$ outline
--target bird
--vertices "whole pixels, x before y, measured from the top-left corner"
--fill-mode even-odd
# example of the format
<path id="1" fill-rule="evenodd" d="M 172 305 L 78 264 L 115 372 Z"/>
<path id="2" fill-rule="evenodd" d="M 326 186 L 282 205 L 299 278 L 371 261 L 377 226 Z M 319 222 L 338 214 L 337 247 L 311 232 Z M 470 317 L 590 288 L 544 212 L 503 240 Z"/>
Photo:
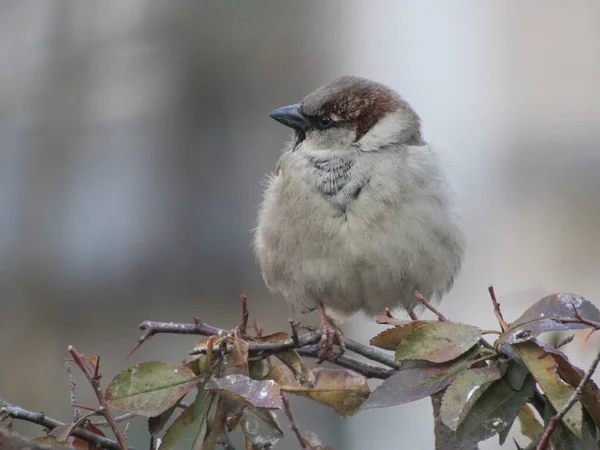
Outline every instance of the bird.
<path id="1" fill-rule="evenodd" d="M 386 308 L 402 307 L 410 314 L 418 304 L 415 291 L 436 302 L 450 290 L 463 260 L 465 240 L 455 205 L 455 193 L 444 171 L 438 153 L 423 140 L 420 118 L 410 105 L 394 90 L 378 82 L 355 76 L 342 76 L 315 90 L 299 103 L 273 110 L 268 116 L 293 130 L 292 139 L 284 147 L 274 173 L 267 178 L 254 235 L 253 249 L 265 283 L 272 292 L 282 294 L 294 311 L 319 311 L 321 335 L 318 345 L 320 361 L 341 356 L 345 347 L 344 336 L 339 327 L 351 316 L 360 311 L 370 316 L 383 313 Z M 332 349 L 336 342 L 339 348 L 337 353 Z"/>

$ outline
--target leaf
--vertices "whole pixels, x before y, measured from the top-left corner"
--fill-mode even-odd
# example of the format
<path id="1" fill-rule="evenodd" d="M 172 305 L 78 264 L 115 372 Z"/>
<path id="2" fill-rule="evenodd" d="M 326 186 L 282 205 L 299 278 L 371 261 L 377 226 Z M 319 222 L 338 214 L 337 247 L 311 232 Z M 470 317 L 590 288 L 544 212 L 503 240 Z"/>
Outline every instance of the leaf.
<path id="1" fill-rule="evenodd" d="M 89 417 L 95 415 L 96 413 L 95 411 L 91 411 L 84 415 L 80 418 L 74 423 L 69 423 L 58 426 L 51 430 L 49 434 L 50 435 L 55 437 L 57 442 L 63 445 L 76 428 L 80 427 L 82 423 L 86 421 Z"/>
<path id="2" fill-rule="evenodd" d="M 478 343 L 481 338 L 481 332 L 477 327 L 451 322 L 429 321 L 416 328 L 402 340 L 396 348 L 395 359 L 400 361 L 411 360 L 424 360 L 436 363 L 441 363 L 450 361 L 462 355 Z M 402 328 L 396 328 L 396 330 L 402 330 Z"/>
<path id="3" fill-rule="evenodd" d="M 524 362 L 554 408 L 558 410 L 562 408 L 569 400 L 575 389 L 558 375 L 558 366 L 552 355 L 547 352 L 534 342 L 523 342 L 514 346 Z M 563 421 L 572 432 L 580 439 L 582 435 L 582 407 L 578 401 L 563 417 Z"/>
<path id="4" fill-rule="evenodd" d="M 306 387 L 314 387 L 315 381 L 314 375 L 297 352 L 296 350 L 293 349 L 282 352 L 275 353 L 276 357 L 286 364 L 286 366 L 290 369 L 301 384 Z"/>
<path id="5" fill-rule="evenodd" d="M 233 340 L 233 345 L 232 356 L 234 360 L 236 367 L 242 367 L 248 365 L 248 358 L 249 346 L 248 342 L 238 336 L 234 333 Z"/>
<path id="6" fill-rule="evenodd" d="M 520 424 L 520 430 L 522 434 L 530 439 L 530 440 L 535 441 L 540 433 L 544 430 L 544 426 L 540 423 L 535 415 L 533 408 L 529 405 L 525 404 L 519 413 L 518 417 Z"/>
<path id="7" fill-rule="evenodd" d="M 521 390 L 529 372 L 527 368 L 524 365 L 513 360 L 509 360 L 506 374 L 506 378 L 509 383 L 513 389 L 517 390 Z"/>
<path id="8" fill-rule="evenodd" d="M 464 359 L 461 359 L 457 361 L 440 365 L 412 368 L 401 370 L 385 380 L 377 387 L 363 404 L 361 409 L 367 409 L 389 407 L 411 402 L 430 396 L 440 391 L 450 384 L 455 378 L 470 367 L 470 362 Z"/>
<path id="9" fill-rule="evenodd" d="M 209 394 L 200 386 L 194 402 L 188 406 L 174 421 L 164 435 L 160 446 L 160 450 L 169 450 L 176 447 L 183 450 L 191 448 L 198 437 L 204 438 L 203 434 L 205 434 L 207 430 L 206 410 L 208 409 L 208 404 L 214 396 Z"/>
<path id="10" fill-rule="evenodd" d="M 316 385 L 312 388 L 302 386 L 287 366 L 281 364 L 272 368 L 265 378 L 273 380 L 280 386 L 281 390 L 304 396 L 330 407 L 343 416 L 351 416 L 357 411 L 369 395 L 370 391 L 366 378 L 350 370 L 344 369 L 329 369 L 317 368 L 312 371 Z"/>
<path id="11" fill-rule="evenodd" d="M 204 378 L 196 376 L 189 368 L 162 362 L 150 361 L 140 363 L 130 367 L 119 373 L 110 383 L 105 393 L 106 401 L 111 407 L 147 417 L 157 416 L 168 409 L 174 404 L 185 394 L 199 384 Z"/>
<path id="12" fill-rule="evenodd" d="M 568 293 L 558 293 L 542 298 L 527 310 L 514 322 L 509 326 L 509 330 L 502 335 L 499 339 L 500 344 L 511 344 L 528 341 L 533 339 L 543 332 L 572 329 L 590 328 L 589 326 L 581 323 L 561 323 L 560 320 L 578 320 L 575 314 L 574 305 L 582 318 L 596 322 L 600 322 L 600 312 L 592 303 L 580 296 Z"/>
<path id="13" fill-rule="evenodd" d="M 477 400 L 494 381 L 498 380 L 502 376 L 499 370 L 495 365 L 478 368 L 470 369 L 460 374 L 449 386 L 444 394 L 440 410 L 440 418 L 442 422 L 453 431 L 455 431 Z"/>
<path id="14" fill-rule="evenodd" d="M 272 409 L 281 409 L 283 405 L 280 387 L 275 381 L 269 380 L 257 381 L 243 375 L 235 374 L 219 378 L 209 380 L 206 385 L 206 390 L 214 390 L 215 392 L 251 406 Z"/>
<path id="15" fill-rule="evenodd" d="M 89 442 L 83 440 L 77 437 L 73 437 L 72 441 L 69 445 L 75 448 L 86 450 L 95 450 L 97 449 L 96 445 Z M 90 423 L 88 422 L 82 427 L 86 430 L 90 432 L 99 436 L 105 437 L 105 434 L 99 429 Z"/>
<path id="16" fill-rule="evenodd" d="M 283 432 L 278 424 L 272 411 L 250 407 L 244 409 L 240 423 L 242 431 L 246 437 L 251 443 L 259 448 L 271 448 L 284 436 Z"/>
<path id="17" fill-rule="evenodd" d="M 471 446 L 496 434 L 510 428 L 524 404 L 532 398 L 534 391 L 534 383 L 532 377 L 529 377 L 520 391 L 514 390 L 504 378 L 493 383 L 479 398 L 458 428 L 453 440 L 454 445 L 459 444 L 465 447 Z"/>
<path id="18" fill-rule="evenodd" d="M 571 364 L 567 356 L 561 351 L 541 343 L 542 348 L 551 354 L 558 366 L 558 372 L 561 378 L 571 385 L 572 387 L 576 388 L 585 374 L 584 371 Z M 590 379 L 583 388 L 581 396 L 581 402 L 592 418 L 596 425 L 600 427 L 600 390 L 595 382 Z"/>
<path id="19" fill-rule="evenodd" d="M 169 420 L 179 404 L 183 398 L 183 395 L 179 400 L 168 409 L 159 415 L 148 418 L 148 430 L 151 436 L 157 436 L 164 426 Z"/>
<path id="20" fill-rule="evenodd" d="M 449 361 L 462 355 L 475 345 L 481 338 L 481 333 L 478 328 L 468 325 L 452 322 L 428 321 L 411 321 L 399 326 L 385 330 L 370 340 L 370 344 L 387 350 L 396 350 L 395 360 L 425 360 L 438 363 Z"/>

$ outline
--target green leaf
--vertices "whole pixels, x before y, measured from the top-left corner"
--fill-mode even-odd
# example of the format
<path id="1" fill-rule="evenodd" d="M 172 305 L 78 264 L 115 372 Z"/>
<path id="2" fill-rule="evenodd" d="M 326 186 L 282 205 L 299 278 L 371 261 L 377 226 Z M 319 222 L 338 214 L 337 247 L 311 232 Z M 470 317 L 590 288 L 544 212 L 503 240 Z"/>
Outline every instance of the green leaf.
<path id="1" fill-rule="evenodd" d="M 535 342 L 524 342 L 519 344 L 515 344 L 514 347 L 554 408 L 560 410 L 569 400 L 575 389 L 560 377 L 557 363 L 551 354 L 547 352 Z M 582 409 L 581 405 L 578 401 L 566 414 L 563 418 L 563 421 L 572 432 L 580 439 L 582 435 Z"/>
<path id="2" fill-rule="evenodd" d="M 524 404 L 532 398 L 534 391 L 534 383 L 532 378 L 528 377 L 521 391 L 514 390 L 504 378 L 493 383 L 479 398 L 458 428 L 453 440 L 453 445 L 460 444 L 466 447 L 477 443 L 505 430 L 511 426 Z"/>
<path id="3" fill-rule="evenodd" d="M 478 343 L 481 338 L 481 332 L 477 327 L 451 322 L 431 321 L 433 322 L 425 322 L 422 326 L 417 328 L 403 339 L 396 348 L 395 359 L 400 361 L 411 360 L 424 360 L 436 363 L 441 363 L 450 361 L 462 355 Z"/>
<path id="4" fill-rule="evenodd" d="M 544 429 L 544 425 L 540 423 L 535 415 L 533 408 L 529 404 L 525 404 L 521 410 L 518 415 L 518 417 L 520 424 L 520 430 L 523 435 L 534 441 L 538 436 Z"/>
<path id="5" fill-rule="evenodd" d="M 395 350 L 395 360 L 424 360 L 437 363 L 447 362 L 456 358 L 467 352 L 471 348 L 481 339 L 481 331 L 475 327 L 453 322 L 427 321 L 411 321 L 382 332 L 370 340 L 371 345 L 390 350 Z"/>
<path id="6" fill-rule="evenodd" d="M 499 379 L 501 375 L 499 370 L 495 365 L 478 368 L 469 369 L 458 376 L 445 391 L 440 410 L 440 418 L 445 425 L 453 431 L 455 431 L 477 400 L 493 382 Z"/>
<path id="7" fill-rule="evenodd" d="M 112 380 L 107 389 L 105 395 L 107 403 L 112 407 L 139 415 L 150 417 L 159 415 L 178 402 L 180 398 L 200 383 L 204 377 L 198 377 L 189 368 L 162 362 L 151 361 L 140 363 L 130 367 L 121 372 Z"/>
<path id="8" fill-rule="evenodd" d="M 165 450 L 176 449 L 185 450 L 190 449 L 199 437 L 202 441 L 207 431 L 207 423 L 206 412 L 208 409 L 208 403 L 214 398 L 214 394 L 208 394 L 202 385 L 198 390 L 194 403 L 188 406 L 175 420 L 166 432 L 163 438 L 160 446 L 160 450 Z"/>

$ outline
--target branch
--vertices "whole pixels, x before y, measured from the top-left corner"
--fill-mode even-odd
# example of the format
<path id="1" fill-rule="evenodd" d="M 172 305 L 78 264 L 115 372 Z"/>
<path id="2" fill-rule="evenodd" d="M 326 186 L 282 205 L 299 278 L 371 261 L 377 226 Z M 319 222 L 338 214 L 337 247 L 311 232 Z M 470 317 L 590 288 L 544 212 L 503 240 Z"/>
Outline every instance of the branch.
<path id="1" fill-rule="evenodd" d="M 509 326 L 505 321 L 502 314 L 500 309 L 500 305 L 497 300 L 493 286 L 489 286 L 488 291 L 492 301 L 494 308 L 494 314 L 498 321 L 503 331 L 504 332 L 508 330 Z"/>
<path id="2" fill-rule="evenodd" d="M 50 417 L 41 412 L 37 413 L 25 409 L 8 403 L 4 401 L 0 403 L 0 415 L 5 414 L 13 418 L 22 420 L 36 424 L 49 429 L 53 429 L 59 426 L 64 426 L 66 424 Z M 119 444 L 111 439 L 98 435 L 82 428 L 76 428 L 71 434 L 75 436 L 95 445 L 99 448 L 106 448 L 112 450 L 122 450 Z"/>
<path id="3" fill-rule="evenodd" d="M 450 320 L 427 301 L 419 291 L 415 291 L 414 295 L 419 302 L 420 303 L 436 315 L 440 321 L 444 322 Z"/>
<path id="4" fill-rule="evenodd" d="M 547 447 L 552 434 L 554 430 L 562 420 L 566 414 L 575 404 L 580 398 L 582 392 L 585 386 L 595 371 L 600 361 L 600 353 L 599 351 L 590 367 L 571 396 L 569 400 L 561 409 L 548 423 L 540 441 L 537 447 L 537 450 L 545 450 Z"/>
<path id="5" fill-rule="evenodd" d="M 94 371 L 93 373 L 84 358 L 73 346 L 69 346 L 68 350 L 75 362 L 82 371 L 89 382 L 96 396 L 101 407 L 101 411 L 114 434 L 122 450 L 127 450 L 128 448 L 125 436 L 123 434 L 111 414 L 99 382 L 101 376 L 99 373 L 99 366 L 100 362 L 98 357 L 95 363 Z"/>
<path id="6" fill-rule="evenodd" d="M 284 409 L 284 411 L 290 423 L 290 427 L 295 434 L 299 442 L 302 449 L 304 450 L 307 448 L 305 440 L 297 424 L 293 415 L 289 401 L 284 393 L 282 391 L 281 395 Z"/>

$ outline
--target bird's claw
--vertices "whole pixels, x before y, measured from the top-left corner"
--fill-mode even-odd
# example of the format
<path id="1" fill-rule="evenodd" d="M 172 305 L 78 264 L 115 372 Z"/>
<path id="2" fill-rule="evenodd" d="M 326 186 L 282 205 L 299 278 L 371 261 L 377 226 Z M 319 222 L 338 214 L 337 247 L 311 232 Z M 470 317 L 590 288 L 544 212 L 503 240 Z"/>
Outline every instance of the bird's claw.
<path id="1" fill-rule="evenodd" d="M 341 331 L 334 325 L 328 321 L 321 324 L 321 337 L 320 341 L 317 345 L 317 349 L 319 350 L 317 363 L 321 363 L 326 360 L 335 360 L 342 356 L 345 351 L 345 340 Z M 336 340 L 339 347 L 338 352 L 334 352 L 333 347 Z"/>

